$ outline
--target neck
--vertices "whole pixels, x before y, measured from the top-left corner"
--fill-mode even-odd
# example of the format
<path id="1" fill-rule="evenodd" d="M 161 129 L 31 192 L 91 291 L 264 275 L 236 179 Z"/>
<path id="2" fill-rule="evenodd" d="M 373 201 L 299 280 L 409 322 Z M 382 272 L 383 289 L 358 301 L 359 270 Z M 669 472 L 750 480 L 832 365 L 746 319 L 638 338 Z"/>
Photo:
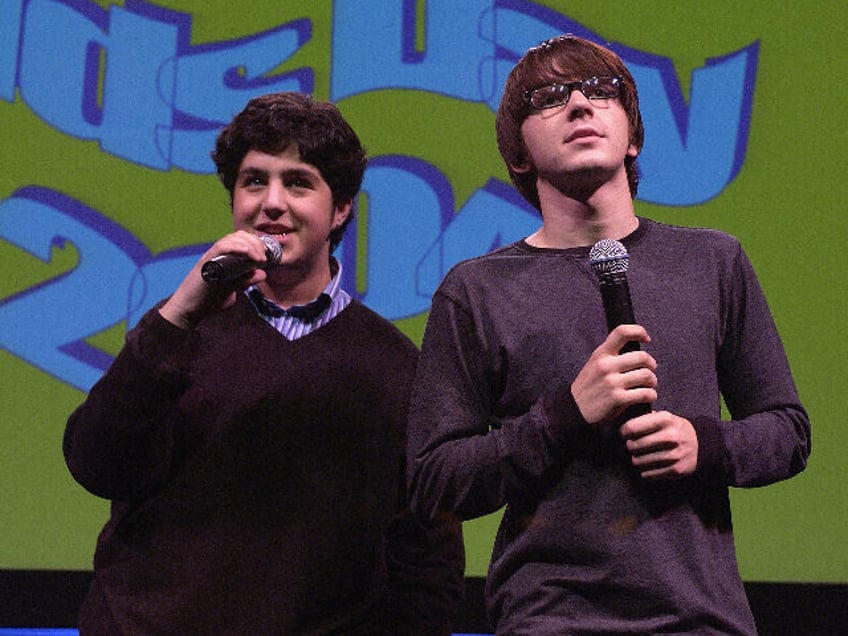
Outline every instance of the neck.
<path id="1" fill-rule="evenodd" d="M 586 193 L 568 194 L 540 181 L 538 185 L 540 198 L 543 222 L 542 227 L 527 239 L 528 244 L 538 247 L 565 248 L 589 246 L 604 238 L 619 240 L 635 230 L 638 224 L 629 190 L 625 181 L 624 187 L 611 185 Z"/>
<path id="2" fill-rule="evenodd" d="M 306 304 L 316 299 L 324 290 L 332 278 L 332 272 L 328 261 L 324 261 L 324 265 L 306 272 L 299 268 L 282 266 L 268 271 L 268 277 L 258 285 L 261 292 L 268 298 L 283 308 Z"/>

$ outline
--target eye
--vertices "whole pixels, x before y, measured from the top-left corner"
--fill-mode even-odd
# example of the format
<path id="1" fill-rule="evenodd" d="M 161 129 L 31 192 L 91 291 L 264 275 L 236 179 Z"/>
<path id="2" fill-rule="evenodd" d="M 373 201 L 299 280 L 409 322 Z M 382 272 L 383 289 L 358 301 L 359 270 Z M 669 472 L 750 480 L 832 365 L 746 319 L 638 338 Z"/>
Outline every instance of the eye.
<path id="1" fill-rule="evenodd" d="M 536 100 L 539 106 L 543 107 L 556 105 L 560 98 L 553 88 L 545 88 L 538 92 Z"/>
<path id="2" fill-rule="evenodd" d="M 607 78 L 595 78 L 587 81 L 584 85 L 584 94 L 590 99 L 609 99 L 617 97 L 619 93 L 619 86 L 618 79 L 613 77 Z"/>
<path id="3" fill-rule="evenodd" d="M 250 166 L 247 166 L 240 170 L 237 176 L 236 186 L 242 188 L 254 188 L 262 185 L 267 182 L 267 174 Z"/>
<path id="4" fill-rule="evenodd" d="M 312 189 L 312 184 L 310 180 L 304 177 L 298 176 L 294 176 L 286 179 L 286 187 L 297 189 Z"/>
<path id="5" fill-rule="evenodd" d="M 252 173 L 248 173 L 242 175 L 239 181 L 239 187 L 250 190 L 255 190 L 264 186 L 266 181 L 259 175 Z"/>
<path id="6" fill-rule="evenodd" d="M 560 84 L 542 87 L 532 92 L 531 97 L 531 102 L 534 107 L 538 109 L 542 109 L 549 108 L 560 105 L 564 102 L 567 94 L 567 87 Z"/>

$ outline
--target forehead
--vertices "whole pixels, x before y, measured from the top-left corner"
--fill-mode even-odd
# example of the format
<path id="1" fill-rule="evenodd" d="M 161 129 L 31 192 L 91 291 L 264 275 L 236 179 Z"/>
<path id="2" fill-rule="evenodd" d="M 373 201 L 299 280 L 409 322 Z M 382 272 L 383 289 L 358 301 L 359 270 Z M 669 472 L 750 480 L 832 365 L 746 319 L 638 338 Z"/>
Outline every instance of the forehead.
<path id="1" fill-rule="evenodd" d="M 299 150 L 296 144 L 291 144 L 279 152 L 268 152 L 256 149 L 249 150 L 243 158 L 239 168 L 240 172 L 252 171 L 271 172 L 295 172 L 312 175 L 323 180 L 322 176 L 317 167 L 301 159 Z"/>

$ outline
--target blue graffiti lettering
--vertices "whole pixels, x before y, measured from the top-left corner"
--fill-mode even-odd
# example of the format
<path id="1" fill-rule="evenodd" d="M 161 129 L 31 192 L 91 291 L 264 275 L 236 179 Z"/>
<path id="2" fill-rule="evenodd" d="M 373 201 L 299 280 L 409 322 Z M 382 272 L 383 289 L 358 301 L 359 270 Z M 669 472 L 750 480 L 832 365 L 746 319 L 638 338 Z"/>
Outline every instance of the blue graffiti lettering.
<path id="1" fill-rule="evenodd" d="M 414 20 L 415 0 L 404 0 L 400 9 L 377 11 L 362 11 L 361 3 L 354 0 L 335 1 L 333 16 L 334 23 L 331 80 L 331 99 L 338 100 L 359 93 L 390 88 L 400 88 L 434 92 L 469 101 L 481 101 L 481 90 L 478 84 L 479 64 L 493 53 L 493 44 L 480 36 L 481 22 L 491 14 L 491 0 L 428 0 L 426 15 L 421 17 L 426 23 L 426 39 L 423 50 L 416 51 Z M 370 46 L 362 47 L 363 40 L 367 40 Z M 495 99 L 494 92 L 487 97 Z"/>
<path id="2" fill-rule="evenodd" d="M 21 20 L 24 0 L 7 0 L 0 12 L 0 99 L 10 101 L 14 99 L 17 80 L 17 69 L 15 64 L 8 61 L 17 60 L 20 43 Z"/>
<path id="3" fill-rule="evenodd" d="M 372 90 L 399 88 L 433 91 L 468 101 L 481 102 L 496 110 L 506 76 L 525 51 L 542 40 L 568 31 L 603 43 L 605 39 L 558 13 L 527 1 L 463 2 L 461 12 L 448 0 L 428 1 L 426 49 L 414 57 L 402 53 L 412 47 L 408 13 L 381 12 L 364 14 L 355 0 L 336 1 L 331 96 L 335 100 Z M 611 46 L 623 58 L 640 88 L 640 103 L 646 134 L 640 164 L 642 173 L 639 198 L 654 203 L 679 206 L 700 204 L 716 196 L 733 180 L 745 158 L 758 48 L 755 43 L 735 53 L 709 62 L 705 67 L 694 70 L 688 108 L 684 100 L 670 60 L 615 44 Z M 360 47 L 365 32 L 372 47 Z"/>
<path id="4" fill-rule="evenodd" d="M 0 89 L 5 100 L 14 97 L 8 79 L 17 76 L 22 99 L 37 115 L 60 131 L 78 138 L 98 140 L 105 152 L 146 167 L 165 170 L 175 167 L 198 173 L 209 173 L 214 170 L 208 155 L 217 132 L 253 96 L 277 90 L 312 91 L 313 70 L 300 68 L 288 73 L 268 74 L 298 50 L 311 35 L 311 23 L 304 19 L 246 38 L 222 44 L 190 46 L 191 16 L 140 2 L 127 2 L 125 8 L 113 6 L 107 11 L 93 4 L 54 0 L 28 0 L 25 11 L 16 15 L 24 23 L 15 31 L 7 13 L 0 23 L 0 33 L 21 33 L 20 55 L 8 55 L 0 68 Z M 11 38 L 2 50 L 10 50 L 18 38 Z M 63 37 L 50 36 L 58 31 Z"/>
<path id="5" fill-rule="evenodd" d="M 52 249 L 73 247 L 78 252 L 78 264 L 74 268 L 36 286 L 0 301 L 0 346 L 70 385 L 86 390 L 96 381 L 111 361 L 110 355 L 87 344 L 86 339 L 123 321 L 132 326 L 144 311 L 173 290 L 207 246 L 182 248 L 153 259 L 147 249 L 133 236 L 121 227 L 83 204 L 57 192 L 42 188 L 30 187 L 19 190 L 0 204 L 0 237 L 45 262 L 50 262 Z M 56 320 L 57 312 L 61 312 L 62 320 Z"/>
<path id="6" fill-rule="evenodd" d="M 512 186 L 493 178 L 482 188 L 477 190 L 466 202 L 453 220 L 440 235 L 437 241 L 429 247 L 417 265 L 415 284 L 418 295 L 430 299 L 437 286 L 449 269 L 459 262 L 490 251 L 518 240 L 535 232 L 540 224 L 539 214 L 527 204 Z"/>
<path id="7" fill-rule="evenodd" d="M 106 9 L 82 0 L 9 0 L 0 13 L 0 99 L 13 102 L 17 90 L 27 108 L 56 129 L 77 138 L 98 141 L 103 151 L 139 165 L 159 170 L 181 169 L 200 174 L 214 171 L 208 156 L 218 130 L 253 96 L 277 90 L 313 91 L 314 69 L 298 68 L 279 74 L 278 69 L 312 37 L 310 19 L 303 18 L 247 38 L 190 46 L 191 16 L 136 0 Z M 71 386 L 87 390 L 111 361 L 111 355 L 90 345 L 91 337 L 122 322 L 129 328 L 157 301 L 171 293 L 207 246 L 179 246 L 155 256 L 125 229 L 72 198 L 45 188 L 23 187 L 0 204 L 0 238 L 48 263 L 53 249 L 75 248 L 80 260 L 73 269 L 0 301 L 0 345 Z M 355 0 L 335 1 L 329 89 L 334 102 L 359 94 L 393 88 L 432 92 L 496 109 L 506 76 L 523 52 L 543 39 L 567 31 L 597 40 L 603 39 L 555 11 L 526 0 L 483 0 L 386 3 L 386 10 L 364 12 Z M 434 288 L 453 265 L 534 232 L 541 220 L 511 186 L 492 178 L 457 206 L 451 184 L 438 167 L 412 156 L 392 154 L 372 158 L 363 183 L 362 212 L 343 241 L 337 255 L 344 264 L 344 287 L 391 320 L 426 313 Z M 638 83 L 647 138 L 641 157 L 640 199 L 667 205 L 695 205 L 718 195 L 736 176 L 745 158 L 758 52 L 757 42 L 693 70 L 689 100 L 684 99 L 670 60 L 614 44 Z M 67 319 L 57 323 L 50 308 L 59 306 Z"/>
<path id="8" fill-rule="evenodd" d="M 289 73 L 271 74 L 272 70 L 294 53 L 308 40 L 311 34 L 311 23 L 307 20 L 300 20 L 241 41 L 225 45 L 200 46 L 192 48 L 191 52 L 176 57 L 167 75 L 173 74 L 173 98 L 166 101 L 175 113 L 175 125 L 172 131 L 161 130 L 159 141 L 164 155 L 170 157 L 173 166 L 194 172 L 206 173 L 212 170 L 209 152 L 221 127 L 230 121 L 250 98 L 269 92 L 288 91 L 312 92 L 314 79 L 310 69 L 299 69 Z"/>
<path id="9" fill-rule="evenodd" d="M 142 258 L 143 249 L 131 235 L 90 209 L 58 193 L 37 188 L 28 188 L 18 192 L 0 205 L 0 231 L 2 238 L 48 263 L 52 248 L 65 248 L 69 242 L 79 251 L 79 262 L 76 268 L 23 293 L 3 300 L 0 306 L 0 336 L 4 348 L 58 378 L 80 388 L 88 388 L 105 368 L 106 354 L 86 345 L 83 339 L 119 321 L 126 314 L 125 284 L 136 271 L 138 258 Z M 97 309 L 91 307 L 91 298 L 97 298 Z M 56 320 L 57 311 L 61 312 L 63 320 Z"/>
<path id="10" fill-rule="evenodd" d="M 366 289 L 356 295 L 377 312 L 393 319 L 415 315 L 429 309 L 430 297 L 416 293 L 416 265 L 428 247 L 436 241 L 454 213 L 453 193 L 445 177 L 433 166 L 423 161 L 404 156 L 385 156 L 375 158 L 370 162 L 363 184 L 368 200 L 367 236 L 368 244 L 366 261 L 367 281 Z M 350 229 L 341 247 L 340 257 L 346 278 L 345 285 L 346 289 L 354 289 L 354 273 L 361 250 L 346 242 L 356 236 Z"/>
<path id="11" fill-rule="evenodd" d="M 717 196 L 735 177 L 744 161 L 747 144 L 758 44 L 754 43 L 747 48 L 695 70 L 692 78 L 688 114 L 673 70 L 669 65 L 657 63 L 654 67 L 636 65 L 632 71 L 640 92 L 640 107 L 644 122 L 646 139 L 639 161 L 644 176 L 639 185 L 639 199 L 669 205 L 696 205 Z M 650 95 L 667 95 L 675 98 L 666 100 L 651 99 Z"/>
<path id="12" fill-rule="evenodd" d="M 22 189 L 0 204 L 0 237 L 48 263 L 52 247 L 75 247 L 80 257 L 76 268 L 0 302 L 0 346 L 71 385 L 87 391 L 111 361 L 109 355 L 87 344 L 86 339 L 123 321 L 130 329 L 154 304 L 172 292 L 208 246 L 198 245 L 179 248 L 154 256 L 127 231 L 81 203 L 52 190 L 33 187 Z M 375 157 L 366 173 L 362 191 L 368 200 L 366 237 L 368 248 L 366 288 L 355 293 L 358 298 L 389 319 L 400 319 L 426 312 L 434 289 L 448 269 L 461 260 L 504 245 L 534 231 L 539 225 L 539 215 L 527 206 L 511 186 L 493 179 L 470 197 L 456 215 L 449 182 L 433 165 L 404 156 Z M 355 228 L 350 228 L 336 255 L 344 264 L 344 288 L 354 290 L 357 252 Z M 64 319 L 57 324 L 54 313 L 43 308 L 61 306 Z"/>

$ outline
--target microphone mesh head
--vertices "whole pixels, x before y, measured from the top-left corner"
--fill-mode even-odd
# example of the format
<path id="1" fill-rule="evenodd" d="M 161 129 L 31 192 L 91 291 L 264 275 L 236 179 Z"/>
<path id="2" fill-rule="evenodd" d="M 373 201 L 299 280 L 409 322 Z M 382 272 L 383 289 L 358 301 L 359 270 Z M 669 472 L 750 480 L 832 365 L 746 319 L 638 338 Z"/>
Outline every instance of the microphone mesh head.
<path id="1" fill-rule="evenodd" d="M 263 235 L 259 237 L 265 245 L 266 249 L 266 257 L 269 265 L 279 265 L 282 257 L 282 247 L 272 236 Z"/>
<path id="2" fill-rule="evenodd" d="M 623 244 L 618 241 L 611 239 L 603 239 L 595 244 L 591 249 L 589 253 L 589 261 L 595 272 L 600 278 L 607 275 L 625 273 L 629 266 L 629 256 Z"/>

